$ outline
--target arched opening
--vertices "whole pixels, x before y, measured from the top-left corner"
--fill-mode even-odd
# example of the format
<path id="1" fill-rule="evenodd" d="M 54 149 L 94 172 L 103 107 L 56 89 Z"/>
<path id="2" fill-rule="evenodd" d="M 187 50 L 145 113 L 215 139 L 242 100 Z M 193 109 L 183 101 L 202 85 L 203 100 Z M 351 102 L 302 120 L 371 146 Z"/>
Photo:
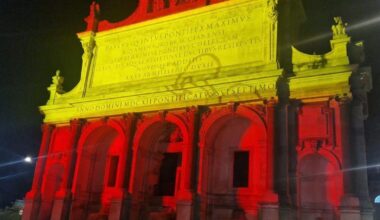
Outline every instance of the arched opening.
<path id="1" fill-rule="evenodd" d="M 155 122 L 144 130 L 139 142 L 135 149 L 133 184 L 132 185 L 132 193 L 135 202 L 139 203 L 139 210 L 134 210 L 131 212 L 140 217 L 132 217 L 132 219 L 138 218 L 145 219 L 175 219 L 176 201 L 176 196 L 179 190 L 182 165 L 182 157 L 185 146 L 183 134 L 179 127 L 173 123 L 166 122 Z"/>
<path id="2" fill-rule="evenodd" d="M 316 219 L 320 218 L 328 220 L 332 220 L 336 219 L 336 212 L 342 192 L 339 177 L 339 170 L 327 159 L 319 154 L 315 153 L 306 156 L 302 158 L 299 164 L 299 189 L 301 213 L 301 219 Z"/>
<path id="3" fill-rule="evenodd" d="M 205 137 L 205 144 L 201 158 L 202 161 L 201 192 L 203 198 L 202 210 L 202 219 L 248 219 L 257 217 L 257 204 L 265 190 L 266 181 L 262 171 L 263 166 L 266 162 L 266 143 L 265 128 L 259 126 L 251 120 L 245 117 L 236 115 L 228 115 L 222 117 L 214 122 L 209 129 Z"/>
<path id="4" fill-rule="evenodd" d="M 107 187 L 113 187 L 115 184 L 117 176 L 117 171 L 119 164 L 119 156 L 121 156 L 114 152 L 121 152 L 120 150 L 123 146 L 123 136 L 118 133 L 114 128 L 107 126 L 104 126 L 97 128 L 86 137 L 78 153 L 78 164 L 76 174 L 76 181 L 73 206 L 71 216 L 72 214 L 72 219 L 84 219 L 91 218 L 95 216 L 107 216 L 110 203 L 108 192 L 106 191 Z"/>
<path id="5" fill-rule="evenodd" d="M 64 167 L 60 164 L 48 164 L 48 168 L 46 174 L 43 184 L 41 194 L 41 204 L 39 212 L 39 215 L 38 219 L 43 220 L 47 220 L 51 218 L 51 214 L 53 206 L 55 193 L 57 192 L 62 182 Z"/>

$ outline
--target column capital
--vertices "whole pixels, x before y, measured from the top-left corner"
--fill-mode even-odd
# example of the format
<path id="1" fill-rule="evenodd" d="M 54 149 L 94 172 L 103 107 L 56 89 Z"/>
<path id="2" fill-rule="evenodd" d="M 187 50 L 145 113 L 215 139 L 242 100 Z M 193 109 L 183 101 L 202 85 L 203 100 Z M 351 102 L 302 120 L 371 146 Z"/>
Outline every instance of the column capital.
<path id="1" fill-rule="evenodd" d="M 289 80 L 286 76 L 281 75 L 277 80 L 276 85 L 277 91 L 277 95 L 279 100 L 279 104 L 281 105 L 285 105 L 288 104 L 290 95 Z"/>
<path id="2" fill-rule="evenodd" d="M 269 99 L 271 100 L 265 100 L 264 103 L 267 107 L 275 107 L 278 103 L 278 101 L 274 99 Z"/>
<path id="3" fill-rule="evenodd" d="M 50 130 L 50 131 L 56 127 L 54 126 L 56 125 L 52 124 L 45 123 L 41 125 L 41 130 L 42 132 L 46 132 Z"/>
<path id="4" fill-rule="evenodd" d="M 30 191 L 26 193 L 25 198 L 26 199 L 31 199 L 33 200 L 40 199 L 41 195 L 40 191 L 35 189 L 31 189 Z"/>
<path id="5" fill-rule="evenodd" d="M 347 105 L 351 103 L 352 101 L 352 97 L 350 96 L 338 96 L 340 97 L 336 97 L 336 98 L 331 100 L 330 103 L 335 103 L 340 106 Z"/>
<path id="6" fill-rule="evenodd" d="M 71 197 L 72 195 L 72 193 L 70 189 L 64 188 L 62 188 L 58 190 L 55 194 L 55 199 L 66 199 Z"/>
<path id="7" fill-rule="evenodd" d="M 183 117 L 187 122 L 185 123 L 189 123 L 189 125 L 194 125 L 194 123 L 196 119 L 197 114 L 199 114 L 201 112 L 199 108 L 194 106 L 191 107 L 187 108 L 186 107 L 185 111 L 182 112 L 181 116 L 183 116 Z M 193 126 L 189 126 L 191 127 Z"/>
<path id="8" fill-rule="evenodd" d="M 87 120 L 85 119 L 72 119 L 74 120 L 70 120 L 70 125 L 71 127 L 76 126 L 81 126 L 86 123 Z"/>
<path id="9" fill-rule="evenodd" d="M 192 190 L 187 188 L 188 189 L 183 189 L 178 191 L 177 193 L 178 197 L 179 200 L 184 201 L 192 201 L 194 197 L 194 192 L 193 194 Z"/>
<path id="10" fill-rule="evenodd" d="M 200 108 L 195 106 L 191 106 L 191 107 L 186 108 L 186 112 L 190 112 L 188 113 L 193 112 L 195 113 L 200 111 Z"/>
<path id="11" fill-rule="evenodd" d="M 129 133 L 134 132 L 134 128 L 135 124 L 140 117 L 140 115 L 133 113 L 127 113 L 123 115 L 122 119 L 119 120 L 123 123 L 123 128 L 124 128 L 126 133 Z M 132 135 L 131 137 L 133 137 Z"/>
<path id="12" fill-rule="evenodd" d="M 134 113 L 127 113 L 123 115 L 123 119 L 126 121 L 131 120 L 135 120 L 133 119 L 138 118 L 139 115 Z"/>

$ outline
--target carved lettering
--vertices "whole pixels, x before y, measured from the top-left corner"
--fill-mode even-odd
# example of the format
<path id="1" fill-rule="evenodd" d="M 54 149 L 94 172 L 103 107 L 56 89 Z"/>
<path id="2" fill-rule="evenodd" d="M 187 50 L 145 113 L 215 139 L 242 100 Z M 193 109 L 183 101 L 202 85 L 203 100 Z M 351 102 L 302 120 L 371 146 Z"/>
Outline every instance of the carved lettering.
<path id="1" fill-rule="evenodd" d="M 91 86 L 98 86 L 135 80 L 140 80 L 186 73 L 190 72 L 215 68 L 210 60 L 198 60 L 194 63 L 194 59 L 205 54 L 211 54 L 217 57 L 223 67 L 242 64 L 261 65 L 265 62 L 266 39 L 262 32 L 264 23 L 263 18 L 264 6 L 253 2 L 217 12 L 206 12 L 161 22 L 151 25 L 139 26 L 135 28 L 133 26 L 123 32 L 97 36 L 97 53 Z"/>
<path id="2" fill-rule="evenodd" d="M 105 103 L 93 105 L 84 105 L 76 107 L 76 111 L 81 114 L 91 112 L 97 112 L 140 107 L 145 106 L 159 105 L 162 104 L 179 103 L 187 101 L 194 101 L 196 102 L 202 100 L 221 97 L 225 97 L 241 95 L 246 94 L 253 94 L 257 96 L 261 92 L 275 89 L 275 84 L 257 84 L 255 85 L 238 85 L 227 88 L 215 90 L 204 90 L 195 92 L 189 91 L 185 93 L 177 94 L 162 95 L 152 96 L 141 96 L 135 99 L 131 100 L 126 99 L 122 100 L 112 101 Z"/>

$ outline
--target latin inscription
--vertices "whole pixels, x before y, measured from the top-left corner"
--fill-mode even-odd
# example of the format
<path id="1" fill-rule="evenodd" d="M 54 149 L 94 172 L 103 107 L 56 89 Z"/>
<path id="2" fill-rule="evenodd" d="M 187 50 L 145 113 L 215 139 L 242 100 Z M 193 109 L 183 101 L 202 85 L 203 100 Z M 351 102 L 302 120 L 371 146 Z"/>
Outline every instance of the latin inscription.
<path id="1" fill-rule="evenodd" d="M 267 84 L 245 85 L 244 84 L 234 85 L 230 87 L 222 89 L 214 90 L 207 89 L 195 92 L 188 90 L 184 92 L 178 93 L 171 93 L 168 95 L 155 95 L 153 94 L 145 96 L 137 96 L 132 99 L 127 98 L 123 100 L 106 102 L 101 104 L 87 105 L 80 106 L 76 108 L 76 111 L 81 114 L 90 112 L 94 112 L 116 110 L 120 109 L 133 108 L 145 106 L 150 106 L 164 104 L 181 103 L 191 101 L 199 102 L 199 100 L 209 100 L 213 98 L 228 97 L 232 97 L 236 96 L 237 101 L 240 96 L 247 95 L 253 95 L 255 99 L 261 98 L 259 93 L 271 90 L 275 90 L 275 84 Z"/>
<path id="2" fill-rule="evenodd" d="M 141 27 L 128 29 L 120 33 L 113 33 L 108 35 L 97 37 L 97 51 L 92 86 L 112 84 L 134 80 L 150 79 L 158 77 L 188 73 L 203 70 L 211 70 L 223 66 L 227 66 L 250 63 L 264 63 L 265 45 L 263 33 L 263 7 L 254 1 L 251 3 L 213 12 L 206 12 Z M 210 60 L 206 55 L 211 55 L 217 59 Z"/>

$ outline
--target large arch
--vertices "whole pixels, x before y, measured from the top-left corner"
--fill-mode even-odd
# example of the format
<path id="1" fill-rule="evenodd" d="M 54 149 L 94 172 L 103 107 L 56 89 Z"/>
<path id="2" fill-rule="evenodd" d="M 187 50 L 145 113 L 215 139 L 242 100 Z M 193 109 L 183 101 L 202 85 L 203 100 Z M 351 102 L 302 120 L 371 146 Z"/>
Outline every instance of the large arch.
<path id="1" fill-rule="evenodd" d="M 171 113 L 169 113 L 164 116 L 158 114 L 154 116 L 145 118 L 137 128 L 133 143 L 133 157 L 129 191 L 132 196 L 134 205 L 131 214 L 131 219 L 154 219 L 159 216 L 171 219 L 175 217 L 176 207 L 176 203 L 180 189 L 182 177 L 188 174 L 182 173 L 187 163 L 187 156 L 186 152 L 189 146 L 189 141 L 188 128 L 181 117 Z"/>
<path id="2" fill-rule="evenodd" d="M 228 219 L 253 218 L 257 217 L 257 204 L 263 200 L 265 195 L 268 190 L 268 179 L 272 175 L 268 175 L 268 164 L 274 161 L 269 161 L 267 133 L 265 122 L 256 111 L 249 107 L 240 105 L 235 109 L 231 107 L 223 108 L 210 114 L 208 118 L 204 121 L 200 130 L 200 155 L 199 178 L 198 193 L 202 196 L 201 213 L 201 219 Z M 245 178 L 236 174 L 245 173 Z"/>
<path id="3" fill-rule="evenodd" d="M 121 182 L 123 175 L 119 167 L 123 165 L 119 162 L 122 161 L 127 157 L 125 129 L 122 124 L 115 120 L 110 119 L 91 122 L 87 124 L 83 130 L 78 143 L 77 155 L 78 154 L 73 187 L 74 199 L 72 204 L 71 219 L 87 219 L 96 216 L 107 216 L 109 212 L 110 200 L 112 199 L 114 190 L 117 182 Z"/>

